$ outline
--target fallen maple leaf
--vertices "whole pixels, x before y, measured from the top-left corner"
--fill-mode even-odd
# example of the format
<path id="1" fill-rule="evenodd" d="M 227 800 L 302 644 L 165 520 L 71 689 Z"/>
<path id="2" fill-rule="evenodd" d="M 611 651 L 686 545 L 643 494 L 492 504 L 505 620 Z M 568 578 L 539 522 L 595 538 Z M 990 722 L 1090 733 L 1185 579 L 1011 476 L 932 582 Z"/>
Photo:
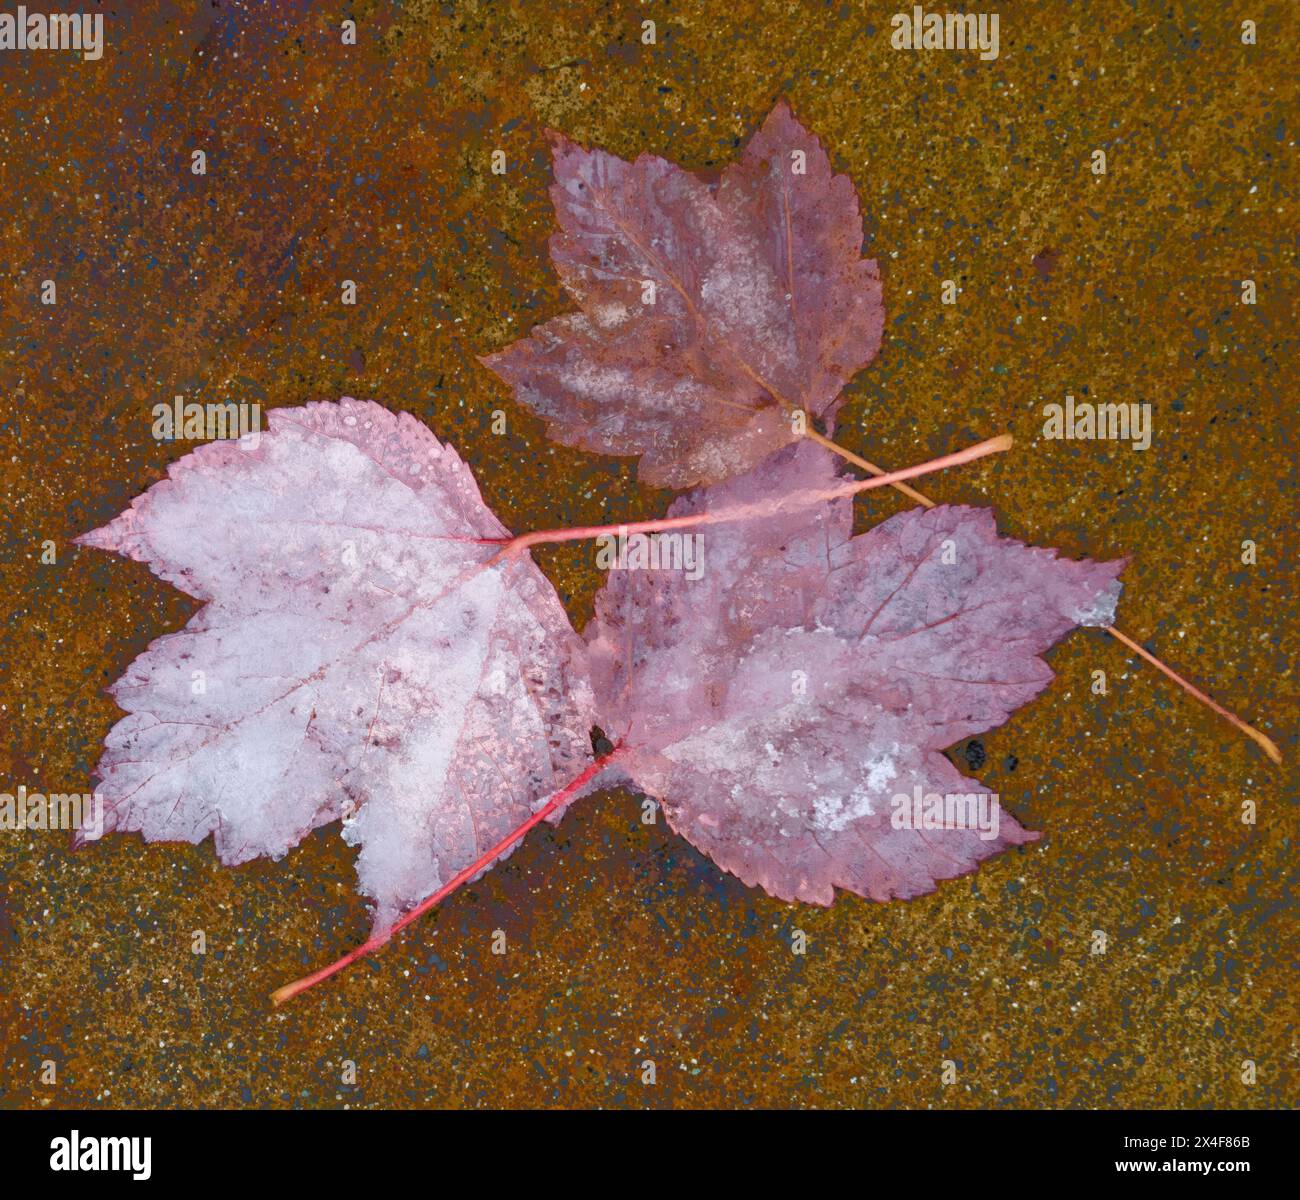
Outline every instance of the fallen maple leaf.
<path id="1" fill-rule="evenodd" d="M 940 751 L 955 741 L 998 725 L 1054 678 L 1039 655 L 1076 625 L 1111 622 L 1123 563 L 1072 562 L 997 535 L 991 510 L 947 506 L 907 511 L 853 538 L 850 500 L 775 512 L 770 519 L 711 526 L 703 536 L 703 573 L 693 582 L 680 571 L 614 571 L 597 599 L 597 616 L 586 631 L 601 724 L 621 741 L 619 766 L 636 786 L 661 800 L 671 826 L 728 871 L 782 899 L 829 904 L 836 886 L 879 900 L 917 896 L 1004 847 L 1036 838 L 1003 812 L 994 838 L 970 828 L 896 828 L 894 796 L 987 794 L 980 784 L 962 777 Z M 766 496 L 824 491 L 836 482 L 834 459 L 808 442 L 786 449 L 748 475 L 678 498 L 669 516 L 725 509 Z"/>
<path id="2" fill-rule="evenodd" d="M 220 860 L 231 865 L 259 856 L 279 857 L 315 828 L 341 818 L 345 840 L 362 848 L 356 864 L 362 891 L 375 901 L 374 928 L 380 931 L 514 829 L 589 762 L 593 703 L 581 646 L 550 583 L 526 555 L 498 555 L 509 535 L 484 504 L 468 467 L 420 422 L 367 402 L 348 400 L 273 411 L 257 445 L 216 441 L 189 454 L 116 520 L 78 541 L 145 561 L 157 575 L 207 603 L 183 631 L 157 639 L 109 690 L 128 715 L 110 731 L 99 769 L 106 831 L 138 831 L 148 840 L 200 841 L 212 833 Z"/>
<path id="3" fill-rule="evenodd" d="M 856 193 L 848 177 L 834 175 L 822 145 L 780 102 L 737 161 L 713 184 L 649 153 L 630 163 L 597 149 L 588 151 L 556 134 L 552 195 L 560 228 L 550 241 L 552 263 L 582 311 L 557 318 L 483 361 L 515 388 L 519 399 L 546 419 L 550 434 L 561 442 L 604 453 L 641 456 L 640 477 L 650 484 L 682 488 L 749 470 L 770 452 L 802 437 L 800 412 L 831 422 L 845 382 L 878 351 L 884 321 L 876 262 L 861 258 L 862 229 Z"/>

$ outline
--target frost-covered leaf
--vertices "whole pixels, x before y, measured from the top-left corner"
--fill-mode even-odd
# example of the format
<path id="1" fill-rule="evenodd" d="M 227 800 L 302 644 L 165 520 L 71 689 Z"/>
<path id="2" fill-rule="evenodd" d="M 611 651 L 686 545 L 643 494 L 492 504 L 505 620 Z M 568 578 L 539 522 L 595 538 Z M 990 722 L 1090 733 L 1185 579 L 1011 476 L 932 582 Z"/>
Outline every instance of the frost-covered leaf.
<path id="1" fill-rule="evenodd" d="M 107 831 L 138 831 L 148 840 L 200 841 L 210 834 L 225 864 L 283 854 L 313 828 L 342 819 L 345 840 L 361 847 L 357 867 L 362 891 L 374 900 L 377 931 L 483 854 L 579 772 L 590 756 L 591 694 L 582 649 L 550 584 L 526 555 L 488 566 L 506 531 L 488 510 L 466 465 L 415 418 L 347 399 L 273 411 L 257 445 L 214 441 L 184 458 L 116 520 L 79 540 L 147 563 L 156 574 L 206 603 L 183 631 L 157 639 L 109 690 L 128 715 L 110 731 L 99 768 Z"/>
<path id="2" fill-rule="evenodd" d="M 744 471 L 797 437 L 790 414 L 799 407 L 829 422 L 844 383 L 877 352 L 884 320 L 875 261 L 861 259 L 862 225 L 852 182 L 834 174 L 822 146 L 780 102 L 737 162 L 712 183 L 648 153 L 631 162 L 555 138 L 553 199 L 560 228 L 550 241 L 551 257 L 564 285 L 581 307 L 484 360 L 544 419 L 556 440 L 606 454 L 641 455 L 640 475 L 648 483 L 676 487 L 712 482 Z"/>
<path id="3" fill-rule="evenodd" d="M 613 570 L 586 634 L 601 725 L 623 743 L 622 766 L 636 786 L 661 799 L 672 827 L 729 871 L 783 899 L 830 903 L 836 886 L 879 900 L 920 895 L 1000 849 L 1035 838 L 1003 811 L 995 838 L 967 829 L 896 828 L 894 796 L 988 794 L 982 785 L 961 776 L 940 751 L 960 739 L 994 727 L 1039 693 L 1054 676 L 1039 655 L 1076 625 L 1111 622 L 1123 563 L 1073 562 L 998 536 L 991 510 L 949 506 L 905 512 L 854 538 L 849 500 L 778 512 L 772 519 L 709 526 L 699 535 L 702 573 L 694 582 L 679 570 Z M 833 485 L 836 466 L 826 451 L 808 442 L 781 451 L 759 470 L 680 498 L 669 512 L 675 516 Z"/>

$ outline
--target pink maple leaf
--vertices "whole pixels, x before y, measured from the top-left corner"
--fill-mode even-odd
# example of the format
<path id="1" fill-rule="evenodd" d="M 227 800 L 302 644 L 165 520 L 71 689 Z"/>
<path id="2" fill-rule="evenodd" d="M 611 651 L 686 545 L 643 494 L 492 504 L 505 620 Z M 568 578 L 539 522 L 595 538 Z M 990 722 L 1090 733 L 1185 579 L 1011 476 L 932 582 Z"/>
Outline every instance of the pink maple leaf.
<path id="1" fill-rule="evenodd" d="M 878 900 L 919 895 L 1002 849 L 1037 837 L 999 810 L 997 827 L 901 828 L 896 815 L 916 816 L 916 805 L 898 806 L 894 797 L 989 795 L 980 783 L 963 778 L 940 751 L 959 739 L 994 727 L 1039 693 L 1054 676 L 1039 655 L 1076 625 L 1111 622 L 1123 563 L 1073 562 L 998 536 L 990 510 L 946 506 L 904 512 L 858 537 L 851 536 L 851 500 L 777 510 L 767 519 L 709 526 L 701 536 L 702 572 L 694 582 L 681 571 L 613 571 L 597 602 L 597 615 L 586 631 L 601 724 L 621 741 L 620 766 L 634 784 L 661 800 L 671 825 L 722 867 L 779 898 L 829 904 L 836 886 Z M 760 469 L 676 500 L 670 517 L 746 504 L 763 497 L 823 491 L 835 482 L 835 462 L 823 448 L 804 442 L 769 459 Z"/>
<path id="2" fill-rule="evenodd" d="M 368 402 L 348 400 L 273 411 L 258 444 L 215 442 L 190 453 L 118 518 L 79 541 L 141 560 L 162 578 L 207 603 L 182 631 L 157 639 L 109 690 L 127 715 L 110 731 L 99 767 L 106 831 L 139 832 L 148 840 L 213 841 L 223 863 L 282 855 L 316 827 L 341 819 L 345 840 L 361 847 L 357 867 L 361 889 L 374 901 L 377 932 L 475 861 L 580 772 L 590 757 L 591 696 L 583 648 L 550 584 L 527 555 L 496 557 L 507 532 L 485 506 L 468 467 L 420 422 Z"/>
<path id="3" fill-rule="evenodd" d="M 645 153 L 632 162 L 555 137 L 553 198 L 560 229 L 550 240 L 551 259 L 580 311 L 553 320 L 483 361 L 514 387 L 520 400 L 546 419 L 550 434 L 561 442 L 604 453 L 641 456 L 640 477 L 648 483 L 681 488 L 746 471 L 769 453 L 802 437 L 793 417 L 799 410 L 830 423 L 844 385 L 878 350 L 884 321 L 876 262 L 861 258 L 862 228 L 856 194 L 849 178 L 835 175 L 823 148 L 781 102 L 716 184 L 654 156 Z"/>

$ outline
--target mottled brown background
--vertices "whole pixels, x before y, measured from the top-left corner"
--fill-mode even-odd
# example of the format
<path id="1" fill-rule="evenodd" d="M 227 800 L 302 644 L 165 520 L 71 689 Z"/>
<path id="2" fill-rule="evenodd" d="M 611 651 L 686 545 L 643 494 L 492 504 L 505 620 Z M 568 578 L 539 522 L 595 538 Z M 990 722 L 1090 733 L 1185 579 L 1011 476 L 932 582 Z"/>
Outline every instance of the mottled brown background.
<path id="1" fill-rule="evenodd" d="M 858 185 L 889 317 L 881 357 L 851 384 L 840 439 L 877 461 L 900 466 L 1010 428 L 1014 453 L 926 483 L 939 499 L 996 504 L 1006 533 L 1094 556 L 1133 555 L 1119 622 L 1296 753 L 1295 605 L 1296 5 L 1289 3 L 1001 3 L 1001 58 L 890 50 L 890 3 L 237 5 L 231 2 L 107 4 L 107 50 L 98 64 L 52 53 L 0 55 L 1 333 L 0 789 L 85 790 L 116 708 L 101 691 L 152 638 L 181 626 L 194 605 L 138 565 L 69 544 L 156 480 L 184 448 L 150 439 L 150 406 L 172 396 L 283 405 L 353 393 L 414 412 L 462 449 L 495 509 L 514 530 L 657 515 L 669 497 L 637 485 L 628 464 L 555 447 L 475 359 L 568 306 L 548 265 L 547 125 L 629 157 L 650 150 L 697 169 L 725 163 L 782 93 Z M 357 942 L 367 927 L 347 848 L 326 829 L 281 861 L 225 870 L 200 848 L 111 839 L 73 856 L 61 835 L 0 833 L 0 1105 L 1281 1106 L 1297 1101 L 1294 777 L 1096 631 L 1079 631 L 1050 656 L 1060 679 L 1040 700 L 985 739 L 983 778 L 1042 840 L 912 903 L 791 907 L 745 889 L 614 791 L 589 800 L 367 963 L 278 1012 L 267 992 Z M 1154 445 L 1041 441 L 1042 405 L 1065 395 L 1154 405 Z M 600 580 L 589 545 L 538 554 L 580 626 Z M 901 498 L 874 491 L 859 504 L 866 520 L 898 511 Z M 358 18 L 361 45 L 341 47 L 336 23 Z M 360 283 L 357 308 L 337 303 L 342 278 Z M 1241 278 L 1258 280 L 1258 306 L 1237 303 Z M 938 303 L 944 277 L 963 286 L 956 308 Z M 1240 44 L 1240 18 L 1258 20 L 1260 45 Z M 38 304 L 43 278 L 58 280 L 58 307 Z M 1108 671 L 1111 695 L 1089 693 L 1091 670 Z M 191 149 L 207 150 L 207 177 L 188 173 Z M 510 412 L 508 436 L 489 433 L 494 408 Z M 1258 566 L 1240 565 L 1242 539 L 1259 542 Z M 658 45 L 639 44 L 642 19 L 658 21 Z M 1087 170 L 1095 147 L 1110 156 L 1104 179 Z M 495 927 L 510 938 L 505 958 L 488 953 Z M 796 926 L 811 937 L 806 957 L 789 952 Z M 510 160 L 504 179 L 487 170 L 495 147 Z M 658 1085 L 640 1085 L 642 1059 L 657 1061 Z M 57 565 L 38 562 L 43 538 L 59 544 Z M 1259 804 L 1256 827 L 1238 820 L 1243 798 Z M 1091 931 L 1107 931 L 1109 952 L 1089 955 Z M 190 953 L 192 930 L 206 930 L 210 954 Z M 339 1084 L 342 1060 L 358 1063 L 356 1086 Z M 57 1086 L 38 1081 L 44 1059 L 58 1063 Z M 951 1058 L 960 1081 L 941 1087 L 940 1062 Z"/>

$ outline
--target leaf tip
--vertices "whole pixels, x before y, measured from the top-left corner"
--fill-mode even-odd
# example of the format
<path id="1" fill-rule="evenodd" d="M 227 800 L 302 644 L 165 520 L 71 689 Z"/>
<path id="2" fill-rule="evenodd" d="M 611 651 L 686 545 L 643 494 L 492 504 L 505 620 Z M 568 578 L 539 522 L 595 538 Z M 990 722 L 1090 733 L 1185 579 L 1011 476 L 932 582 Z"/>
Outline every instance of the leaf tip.
<path id="1" fill-rule="evenodd" d="M 116 534 L 116 527 L 121 517 L 114 519 L 106 524 L 76 536 L 72 540 L 72 544 L 79 547 L 98 549 L 113 552 L 118 550 L 119 544 Z"/>
<path id="2" fill-rule="evenodd" d="M 553 159 L 558 163 L 562 156 L 569 152 L 583 149 L 580 145 L 562 132 L 548 126 L 542 130 L 543 136 L 550 147 Z"/>

